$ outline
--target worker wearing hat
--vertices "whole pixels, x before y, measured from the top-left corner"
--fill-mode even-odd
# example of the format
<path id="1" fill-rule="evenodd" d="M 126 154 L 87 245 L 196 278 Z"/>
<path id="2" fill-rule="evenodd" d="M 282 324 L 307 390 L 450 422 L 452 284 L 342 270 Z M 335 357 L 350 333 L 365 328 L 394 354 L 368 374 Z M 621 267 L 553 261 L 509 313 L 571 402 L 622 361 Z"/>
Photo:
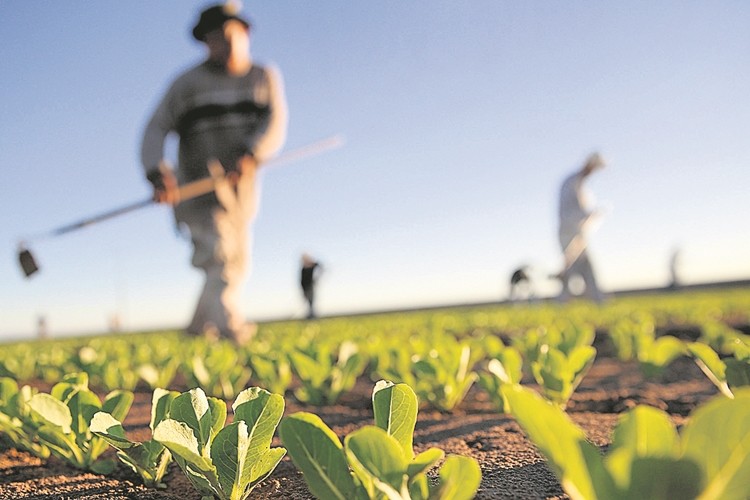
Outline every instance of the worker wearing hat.
<path id="1" fill-rule="evenodd" d="M 585 285 L 584 294 L 587 298 L 601 303 L 603 296 L 599 288 L 587 251 L 586 232 L 599 212 L 590 208 L 590 194 L 585 190 L 584 183 L 591 174 L 605 166 L 605 162 L 599 153 L 592 153 L 586 160 L 581 168 L 566 178 L 561 186 L 559 205 L 559 238 L 565 261 L 563 270 L 558 276 L 562 283 L 561 299 L 565 300 L 571 297 L 570 278 L 576 275 L 581 277 Z"/>
<path id="2" fill-rule="evenodd" d="M 249 262 L 249 227 L 257 210 L 256 173 L 258 166 L 281 150 L 286 135 L 287 111 L 281 76 L 276 69 L 254 63 L 250 54 L 251 23 L 231 4 L 211 6 L 203 11 L 192 31 L 193 37 L 204 44 L 208 53 L 205 60 L 181 74 L 174 80 L 149 120 L 143 136 L 141 157 L 146 176 L 153 186 L 155 200 L 173 205 L 177 224 L 188 231 L 193 245 L 192 265 L 205 273 L 205 282 L 192 320 L 186 329 L 189 334 L 218 335 L 244 344 L 254 332 L 254 325 L 246 323 L 239 304 Z M 215 192 L 180 202 L 177 186 L 209 176 L 208 163 L 219 161 L 231 182 L 218 182 Z M 164 160 L 165 139 L 170 133 L 179 137 L 178 163 L 173 171 Z"/>

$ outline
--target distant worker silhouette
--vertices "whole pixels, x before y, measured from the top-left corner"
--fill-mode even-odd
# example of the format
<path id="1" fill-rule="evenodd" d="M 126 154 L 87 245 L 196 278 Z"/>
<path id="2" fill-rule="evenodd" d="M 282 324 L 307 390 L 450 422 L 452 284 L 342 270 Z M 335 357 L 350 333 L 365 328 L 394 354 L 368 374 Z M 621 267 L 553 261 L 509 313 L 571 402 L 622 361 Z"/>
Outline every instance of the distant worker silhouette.
<path id="1" fill-rule="evenodd" d="M 584 183 L 592 173 L 604 167 L 605 163 L 602 157 L 598 153 L 594 153 L 587 158 L 582 168 L 568 176 L 564 181 L 560 190 L 559 209 L 559 239 L 564 258 L 564 267 L 562 272 L 555 276 L 562 281 L 562 289 L 560 295 L 560 300 L 567 300 L 573 295 L 570 285 L 572 276 L 577 276 L 581 278 L 585 287 L 583 296 L 599 303 L 603 300 L 603 295 L 598 286 L 594 271 L 587 252 L 587 241 L 586 236 L 592 225 L 601 215 L 601 211 L 590 209 L 590 195 L 584 187 Z"/>
<path id="2" fill-rule="evenodd" d="M 510 279 L 510 290 L 509 297 L 511 301 L 524 300 L 530 300 L 533 296 L 533 290 L 531 285 L 530 270 L 528 266 L 522 266 L 513 272 Z"/>
<path id="3" fill-rule="evenodd" d="M 300 277 L 300 282 L 303 294 L 308 305 L 308 313 L 307 318 L 312 319 L 316 317 L 314 306 L 315 293 L 315 289 L 319 275 L 322 270 L 322 265 L 307 254 L 302 254 L 302 263 Z"/>
<path id="4" fill-rule="evenodd" d="M 669 288 L 674 289 L 678 289 L 681 285 L 681 281 L 679 275 L 681 255 L 680 249 L 678 247 L 672 251 L 669 262 L 669 267 L 670 281 Z"/>
<path id="5" fill-rule="evenodd" d="M 204 10 L 192 31 L 192 36 L 207 48 L 207 59 L 178 76 L 161 100 L 146 127 L 142 143 L 141 159 L 147 178 L 153 185 L 155 201 L 174 205 L 175 218 L 179 226 L 188 228 L 193 247 L 192 265 L 204 271 L 205 282 L 192 320 L 186 330 L 188 334 L 227 338 L 244 345 L 252 336 L 256 325 L 246 322 L 240 308 L 240 297 L 249 262 L 249 228 L 257 208 L 256 169 L 281 149 L 286 136 L 287 112 L 281 76 L 275 69 L 256 64 L 250 56 L 250 21 L 241 16 L 234 4 L 214 5 Z M 227 174 L 225 180 L 218 181 L 215 192 L 180 202 L 178 186 L 209 176 L 207 165 L 217 159 Z M 164 160 L 165 139 L 171 132 L 179 137 L 178 166 L 173 173 Z"/>

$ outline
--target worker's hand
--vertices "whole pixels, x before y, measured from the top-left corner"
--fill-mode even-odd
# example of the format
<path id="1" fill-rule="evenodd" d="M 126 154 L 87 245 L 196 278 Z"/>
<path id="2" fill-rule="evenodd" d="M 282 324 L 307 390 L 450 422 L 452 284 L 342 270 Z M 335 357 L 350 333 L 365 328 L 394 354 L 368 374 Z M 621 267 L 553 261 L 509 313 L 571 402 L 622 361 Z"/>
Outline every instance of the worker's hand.
<path id="1" fill-rule="evenodd" d="M 165 204 L 176 205 L 179 201 L 179 189 L 176 177 L 170 168 L 163 164 L 157 168 L 150 170 L 147 175 L 147 178 L 152 185 L 154 190 L 153 197 L 154 201 Z"/>
<path id="2" fill-rule="evenodd" d="M 255 158 L 249 154 L 245 154 L 238 159 L 235 166 L 235 169 L 227 172 L 226 176 L 231 183 L 236 184 L 241 176 L 254 174 L 258 164 Z"/>

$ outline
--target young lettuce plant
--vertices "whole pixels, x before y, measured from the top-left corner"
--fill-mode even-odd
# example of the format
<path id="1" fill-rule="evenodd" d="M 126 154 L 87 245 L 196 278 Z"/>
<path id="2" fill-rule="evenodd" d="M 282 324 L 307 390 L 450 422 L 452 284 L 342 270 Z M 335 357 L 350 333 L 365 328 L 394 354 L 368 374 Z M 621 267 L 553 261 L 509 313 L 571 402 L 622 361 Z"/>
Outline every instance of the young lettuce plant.
<path id="1" fill-rule="evenodd" d="M 548 345 L 544 344 L 540 348 L 539 353 L 531 364 L 532 371 L 535 379 L 542 389 L 544 396 L 564 409 L 572 395 L 592 365 L 596 355 L 596 349 L 592 346 L 586 345 L 574 347 L 568 354 Z"/>
<path id="2" fill-rule="evenodd" d="M 355 342 L 345 341 L 340 344 L 336 357 L 332 352 L 332 347 L 319 345 L 305 352 L 296 349 L 288 354 L 292 369 L 299 379 L 301 386 L 295 391 L 295 395 L 299 401 L 315 405 L 331 404 L 336 402 L 342 393 L 351 389 L 366 367 L 367 359 L 359 350 Z"/>
<path id="3" fill-rule="evenodd" d="M 152 439 L 141 443 L 132 441 L 127 438 L 121 422 L 110 414 L 105 412 L 97 412 L 92 418 L 90 428 L 92 432 L 106 441 L 117 450 L 118 458 L 140 476 L 145 486 L 150 487 L 165 487 L 162 480 L 172 459 L 170 452 L 160 443 Z M 158 388 L 153 392 L 150 426 L 152 432 L 160 422 L 169 417 L 171 403 L 180 393 Z"/>
<path id="4" fill-rule="evenodd" d="M 61 382 L 52 387 L 50 394 L 40 393 L 33 395 L 27 403 L 32 417 L 38 424 L 36 431 L 39 441 L 48 447 L 51 453 L 78 468 L 101 473 L 109 473 L 115 466 L 111 460 L 97 462 L 97 459 L 108 446 L 106 441 L 92 433 L 89 425 L 94 414 L 103 410 L 118 419 L 124 419 L 133 401 L 133 394 L 128 391 L 115 390 L 109 393 L 102 402 L 88 387 L 88 375 L 84 373 L 66 375 Z"/>
<path id="5" fill-rule="evenodd" d="M 36 392 L 29 386 L 23 386 L 19 389 L 17 382 L 13 379 L 8 377 L 0 377 L 0 436 L 4 435 L 15 448 L 27 451 L 40 458 L 45 459 L 49 457 L 50 450 L 36 439 L 36 432 L 37 424 L 32 420 L 27 403 Z"/>
<path id="6" fill-rule="evenodd" d="M 584 431 L 575 425 L 564 411 L 544 400 L 534 392 L 521 386 L 506 386 L 504 390 L 510 402 L 513 415 L 532 441 L 546 457 L 566 493 L 573 499 L 624 499 L 647 498 L 655 500 L 676 498 L 685 499 L 742 499 L 750 497 L 750 482 L 746 480 L 750 473 L 750 389 L 739 390 L 734 400 L 718 397 L 696 408 L 679 435 L 668 414 L 652 407 L 640 406 L 621 416 L 613 435 L 613 440 L 606 455 L 602 457 L 598 449 L 587 440 Z"/>
<path id="7" fill-rule="evenodd" d="M 375 426 L 365 426 L 346 436 L 343 445 L 333 431 L 315 414 L 299 412 L 284 418 L 279 428 L 281 440 L 288 449 L 293 462 L 302 472 L 312 494 L 321 499 L 368 499 L 413 500 L 430 499 L 453 500 L 473 498 L 481 480 L 481 472 L 476 461 L 468 457 L 451 456 L 446 459 L 439 473 L 439 484 L 430 486 L 426 473 L 445 456 L 443 450 L 431 448 L 415 456 L 412 443 L 418 408 L 417 396 L 408 385 L 381 381 L 376 384 L 373 394 Z"/>
<path id="8" fill-rule="evenodd" d="M 497 353 L 496 357 L 488 362 L 485 370 L 479 373 L 479 384 L 488 394 L 500 412 L 509 414 L 510 410 L 509 404 L 501 389 L 504 386 L 510 384 L 520 384 L 522 379 L 523 360 L 521 355 L 516 348 L 508 346 L 502 349 Z"/>
<path id="9" fill-rule="evenodd" d="M 226 399 L 232 399 L 247 386 L 252 375 L 252 371 L 236 349 L 229 342 L 219 342 L 204 354 L 196 354 L 189 363 L 187 372 L 189 383 L 202 389 L 210 396 Z"/>
<path id="10" fill-rule="evenodd" d="M 657 338 L 643 339 L 639 345 L 639 349 L 637 355 L 640 369 L 647 378 L 652 378 L 657 376 L 663 372 L 675 359 L 688 353 L 683 341 L 671 335 L 665 335 Z"/>
<path id="11" fill-rule="evenodd" d="M 694 359 L 696 363 L 721 393 L 730 398 L 734 398 L 734 392 L 738 387 L 750 386 L 750 347 L 743 345 L 734 347 L 734 357 L 722 359 L 712 347 L 701 342 L 687 343 L 687 349 Z"/>
<path id="12" fill-rule="evenodd" d="M 644 313 L 620 319 L 613 324 L 609 331 L 609 336 L 614 345 L 618 359 L 622 361 L 628 361 L 636 359 L 640 350 L 639 347 L 645 343 L 652 341 L 655 335 L 655 322 L 652 316 L 645 313 Z"/>
<path id="13" fill-rule="evenodd" d="M 394 348 L 389 368 L 379 374 L 411 386 L 420 399 L 443 411 L 450 411 L 462 402 L 473 383 L 477 380 L 478 376 L 472 369 L 473 363 L 471 347 L 467 342 L 460 342 L 451 335 L 444 334 L 436 337 L 432 347 L 422 354 L 411 354 L 406 351 L 399 353 L 400 348 Z"/>
<path id="14" fill-rule="evenodd" d="M 202 495 L 227 500 L 239 500 L 247 498 L 254 487 L 271 474 L 286 452 L 285 448 L 270 448 L 271 441 L 284 409 L 284 399 L 280 396 L 256 387 L 252 387 L 240 392 L 233 404 L 234 420 L 230 425 L 224 426 L 227 414 L 226 403 L 218 398 L 207 397 L 201 388 L 197 388 L 176 397 L 170 405 L 170 417 L 161 421 L 154 430 L 153 439 L 169 449 L 175 460 L 193 485 Z"/>
<path id="15" fill-rule="evenodd" d="M 180 357 L 174 357 L 165 360 L 161 363 L 157 364 L 149 362 L 143 363 L 138 366 L 136 371 L 140 379 L 144 381 L 153 391 L 158 388 L 169 387 L 174 379 L 181 364 Z"/>
<path id="16" fill-rule="evenodd" d="M 260 354 L 252 353 L 249 358 L 249 362 L 253 372 L 253 380 L 257 382 L 259 386 L 264 387 L 272 393 L 279 394 L 283 396 L 292 382 L 293 377 L 291 367 L 288 359 L 286 355 L 276 353 L 274 354 L 268 353 Z"/>

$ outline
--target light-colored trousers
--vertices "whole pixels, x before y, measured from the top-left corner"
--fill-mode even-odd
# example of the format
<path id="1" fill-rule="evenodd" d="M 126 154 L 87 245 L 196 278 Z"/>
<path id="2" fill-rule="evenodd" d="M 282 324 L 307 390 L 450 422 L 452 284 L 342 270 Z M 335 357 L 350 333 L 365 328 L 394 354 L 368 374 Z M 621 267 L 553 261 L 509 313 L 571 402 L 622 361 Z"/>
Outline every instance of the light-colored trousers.
<path id="1" fill-rule="evenodd" d="M 217 181 L 214 200 L 211 195 L 207 198 L 186 201 L 175 208 L 176 221 L 188 227 L 193 247 L 192 265 L 204 272 L 205 282 L 197 303 L 193 317 L 187 329 L 187 333 L 200 334 L 215 328 L 222 337 L 238 338 L 245 325 L 245 319 L 241 307 L 241 297 L 250 259 L 249 227 L 257 211 L 257 196 L 255 182 L 255 171 L 243 173 L 237 186 L 230 186 L 226 180 Z"/>
<path id="2" fill-rule="evenodd" d="M 584 296 L 596 302 L 602 302 L 603 296 L 598 285 L 586 248 L 587 244 L 583 232 L 561 231 L 559 236 L 560 244 L 565 256 L 578 254 L 572 262 L 566 262 L 566 267 L 561 275 L 562 287 L 560 299 L 565 300 L 569 299 L 573 294 L 570 288 L 570 278 L 574 276 L 580 276 L 585 284 Z M 581 245 L 577 248 L 571 248 L 578 245 Z"/>

